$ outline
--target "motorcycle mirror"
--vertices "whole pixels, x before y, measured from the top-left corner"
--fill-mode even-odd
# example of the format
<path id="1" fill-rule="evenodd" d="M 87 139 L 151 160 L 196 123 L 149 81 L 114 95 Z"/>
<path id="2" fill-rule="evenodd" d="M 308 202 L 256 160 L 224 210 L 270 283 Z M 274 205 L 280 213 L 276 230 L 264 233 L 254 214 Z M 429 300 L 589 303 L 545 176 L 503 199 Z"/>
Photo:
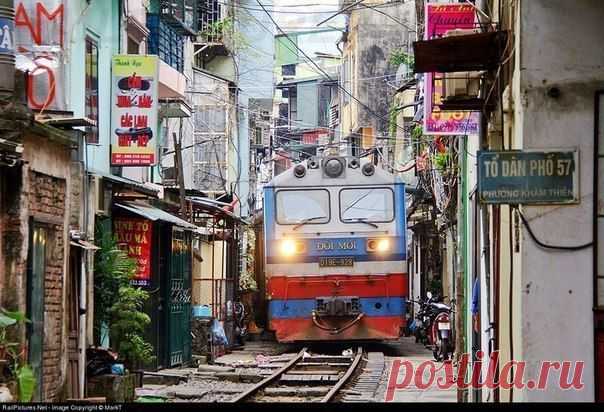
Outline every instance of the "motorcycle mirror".
<path id="1" fill-rule="evenodd" d="M 426 295 L 428 299 L 432 299 L 432 294 L 429 290 Z"/>

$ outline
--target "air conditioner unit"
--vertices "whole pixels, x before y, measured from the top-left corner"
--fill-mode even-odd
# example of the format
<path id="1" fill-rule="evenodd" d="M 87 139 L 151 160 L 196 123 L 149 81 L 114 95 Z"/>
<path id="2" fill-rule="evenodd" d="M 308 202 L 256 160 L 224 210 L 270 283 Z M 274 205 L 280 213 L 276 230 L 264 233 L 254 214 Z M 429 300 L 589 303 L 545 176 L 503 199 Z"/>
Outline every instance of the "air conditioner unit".
<path id="1" fill-rule="evenodd" d="M 461 72 L 445 73 L 444 77 L 443 100 L 449 100 L 472 99 L 477 98 L 480 92 L 480 83 L 482 72 Z"/>

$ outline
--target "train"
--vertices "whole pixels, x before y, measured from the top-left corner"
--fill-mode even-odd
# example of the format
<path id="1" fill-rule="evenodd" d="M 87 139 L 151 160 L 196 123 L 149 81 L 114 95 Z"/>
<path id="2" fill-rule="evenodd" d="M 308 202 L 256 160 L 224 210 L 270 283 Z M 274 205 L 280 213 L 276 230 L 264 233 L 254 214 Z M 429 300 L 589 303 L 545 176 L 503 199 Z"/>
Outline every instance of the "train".
<path id="1" fill-rule="evenodd" d="M 268 326 L 279 342 L 330 341 L 379 341 L 396 340 L 403 334 L 407 323 L 406 310 L 408 295 L 405 195 L 405 185 L 397 176 L 377 166 L 370 159 L 335 155 L 312 157 L 295 165 L 273 178 L 264 188 L 264 261 L 268 307 Z"/>

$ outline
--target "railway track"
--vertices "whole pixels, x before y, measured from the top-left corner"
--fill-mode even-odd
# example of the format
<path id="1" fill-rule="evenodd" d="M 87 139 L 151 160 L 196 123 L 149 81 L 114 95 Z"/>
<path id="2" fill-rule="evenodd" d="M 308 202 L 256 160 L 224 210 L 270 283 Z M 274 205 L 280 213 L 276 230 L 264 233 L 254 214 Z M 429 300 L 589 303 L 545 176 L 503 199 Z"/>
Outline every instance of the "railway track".
<path id="1" fill-rule="evenodd" d="M 350 356 L 344 355 L 322 355 L 309 353 L 307 348 L 303 348 L 297 355 L 286 364 L 271 375 L 233 399 L 232 402 L 293 402 L 297 401 L 306 402 L 329 402 L 334 400 L 340 391 L 357 371 L 362 359 L 363 349 L 359 347 Z"/>

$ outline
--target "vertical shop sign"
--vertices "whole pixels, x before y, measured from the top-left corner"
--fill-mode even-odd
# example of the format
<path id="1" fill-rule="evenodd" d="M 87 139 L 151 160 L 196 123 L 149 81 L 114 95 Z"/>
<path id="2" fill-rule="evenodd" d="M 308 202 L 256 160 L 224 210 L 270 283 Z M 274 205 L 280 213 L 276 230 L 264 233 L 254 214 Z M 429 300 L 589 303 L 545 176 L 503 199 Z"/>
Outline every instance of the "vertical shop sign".
<path id="1" fill-rule="evenodd" d="M 35 110 L 67 110 L 65 79 L 64 49 L 66 25 L 65 20 L 65 6 L 63 0 L 17 0 L 14 2 L 15 8 L 14 28 L 15 34 L 14 44 L 16 53 L 15 65 L 18 70 L 27 73 L 27 96 L 28 106 Z"/>
<path id="2" fill-rule="evenodd" d="M 116 218 L 114 221 L 114 233 L 116 236 L 119 247 L 126 252 L 128 256 L 136 260 L 137 264 L 137 271 L 135 277 L 131 280 L 131 284 L 135 286 L 150 286 L 151 282 L 151 253 L 152 231 L 152 222 L 146 219 L 126 218 Z"/>
<path id="3" fill-rule="evenodd" d="M 158 108 L 158 56 L 130 55 L 119 55 L 113 57 L 112 72 L 112 131 L 111 166 L 153 166 L 156 161 L 157 124 Z"/>
<path id="4" fill-rule="evenodd" d="M 478 134 L 480 112 L 459 111 L 443 111 L 437 106 L 440 102 L 443 90 L 442 75 L 438 73 L 426 73 L 424 77 L 424 135 L 473 135 Z M 426 5 L 425 16 L 425 40 L 442 37 L 447 32 L 454 29 L 474 29 L 475 12 L 472 5 L 459 3 L 451 4 L 431 3 Z"/>

